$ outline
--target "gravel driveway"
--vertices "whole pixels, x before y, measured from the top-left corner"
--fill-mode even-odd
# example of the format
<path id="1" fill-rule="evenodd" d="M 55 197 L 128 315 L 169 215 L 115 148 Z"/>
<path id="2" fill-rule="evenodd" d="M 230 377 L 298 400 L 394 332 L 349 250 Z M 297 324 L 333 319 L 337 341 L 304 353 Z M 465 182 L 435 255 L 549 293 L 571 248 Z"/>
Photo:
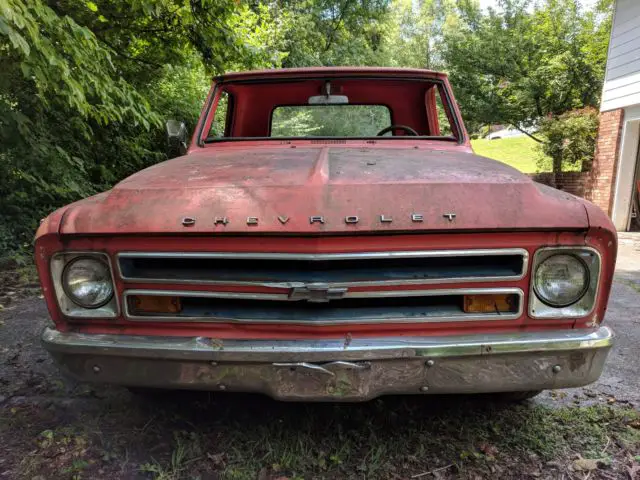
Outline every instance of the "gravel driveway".
<path id="1" fill-rule="evenodd" d="M 419 478 L 461 479 L 584 478 L 586 468 L 591 479 L 631 478 L 640 480 L 640 368 L 640 237 L 623 236 L 611 300 L 605 320 L 618 335 L 601 380 L 585 388 L 545 392 L 526 405 L 503 405 L 462 397 L 389 397 L 362 404 L 350 405 L 278 403 L 260 396 L 191 393 L 138 397 L 119 387 L 78 384 L 62 377 L 38 342 L 40 333 L 49 320 L 44 301 L 35 294 L 23 299 L 17 293 L 0 314 L 0 478 L 139 479 L 225 478 L 270 480 L 288 478 L 358 479 Z"/>

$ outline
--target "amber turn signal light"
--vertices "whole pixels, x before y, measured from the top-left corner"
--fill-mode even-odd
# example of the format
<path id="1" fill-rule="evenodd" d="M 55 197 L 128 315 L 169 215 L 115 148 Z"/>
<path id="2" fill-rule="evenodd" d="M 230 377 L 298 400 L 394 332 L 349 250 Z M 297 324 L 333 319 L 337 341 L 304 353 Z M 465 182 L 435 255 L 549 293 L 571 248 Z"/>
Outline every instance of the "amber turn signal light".
<path id="1" fill-rule="evenodd" d="M 165 313 L 170 314 L 175 314 L 181 312 L 182 306 L 179 297 L 173 296 L 139 295 L 133 295 L 128 297 L 128 301 L 129 311 L 133 314 L 139 315 Z"/>
<path id="2" fill-rule="evenodd" d="M 464 295 L 464 313 L 512 313 L 517 311 L 517 296 L 509 294 L 496 294 L 492 295 Z"/>

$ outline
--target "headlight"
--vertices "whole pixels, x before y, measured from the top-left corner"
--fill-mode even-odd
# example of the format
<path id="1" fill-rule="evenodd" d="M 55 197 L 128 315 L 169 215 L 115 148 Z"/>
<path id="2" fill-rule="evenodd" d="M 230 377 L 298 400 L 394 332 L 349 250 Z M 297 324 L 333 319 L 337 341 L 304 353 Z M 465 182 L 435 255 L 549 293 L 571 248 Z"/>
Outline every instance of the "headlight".
<path id="1" fill-rule="evenodd" d="M 583 261 L 574 255 L 558 253 L 549 257 L 538 265 L 534 277 L 534 290 L 539 299 L 548 305 L 559 308 L 574 304 L 584 296 L 589 286 L 590 280 L 589 270 Z"/>
<path id="2" fill-rule="evenodd" d="M 62 286 L 69 299 L 81 307 L 92 309 L 98 308 L 106 304 L 113 296 L 114 291 L 109 268 L 107 264 L 95 258 L 87 257 L 78 257 L 69 262 L 64 269 L 62 276 Z"/>

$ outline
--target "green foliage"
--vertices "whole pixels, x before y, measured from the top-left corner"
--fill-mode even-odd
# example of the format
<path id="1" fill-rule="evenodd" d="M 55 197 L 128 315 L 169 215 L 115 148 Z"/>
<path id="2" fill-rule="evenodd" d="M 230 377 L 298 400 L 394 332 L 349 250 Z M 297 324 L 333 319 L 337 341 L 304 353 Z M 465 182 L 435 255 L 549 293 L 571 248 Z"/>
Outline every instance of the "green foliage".
<path id="1" fill-rule="evenodd" d="M 224 137 L 227 124 L 227 120 L 229 101 L 228 93 L 223 91 L 221 94 L 217 104 L 215 107 L 214 116 L 210 131 L 208 135 L 210 137 Z"/>
<path id="2" fill-rule="evenodd" d="M 461 2 L 459 15 L 451 19 L 446 30 L 443 56 L 465 116 L 472 127 L 485 123 L 499 123 L 527 127 L 546 115 L 558 115 L 574 109 L 598 105 L 603 80 L 610 24 L 610 10 L 584 12 L 576 0 L 546 0 L 533 4 L 528 0 L 500 0 L 501 11 L 491 10 L 485 16 L 472 2 Z"/>
<path id="3" fill-rule="evenodd" d="M 314 121 L 314 113 L 311 108 L 296 108 L 284 107 L 276 109 L 273 113 L 271 136 L 278 137 L 289 137 L 317 135 L 317 132 L 323 128 L 323 126 Z"/>
<path id="4" fill-rule="evenodd" d="M 384 34 L 379 54 L 386 58 L 386 65 L 390 66 L 424 68 L 435 70 L 440 70 L 445 67 L 441 53 L 443 48 L 443 34 L 447 20 L 453 13 L 452 2 L 445 0 L 425 0 L 418 2 L 411 0 L 396 0 L 391 5 L 388 18 L 384 25 Z"/>
<path id="5" fill-rule="evenodd" d="M 157 120 L 151 114 L 148 103 L 125 81 L 119 76 L 108 51 L 88 28 L 80 26 L 70 16 L 61 16 L 40 0 L 0 0 L 0 32 L 9 42 L 4 44 L 4 51 L 9 45 L 13 50 L 10 54 L 18 55 L 20 68 L 25 78 L 33 82 L 41 100 L 50 107 L 50 97 L 59 98 L 73 109 L 102 123 L 130 118 L 149 129 L 150 119 Z"/>
<path id="6" fill-rule="evenodd" d="M 355 137 L 375 136 L 381 130 L 391 124 L 390 110 L 385 106 L 371 105 L 327 105 L 323 106 L 279 107 L 274 110 L 272 122 L 272 136 L 329 136 L 342 137 L 346 136 Z"/>
<path id="7" fill-rule="evenodd" d="M 287 54 L 282 63 L 282 67 L 346 65 L 385 65 L 385 59 L 378 56 L 383 41 L 385 17 L 389 8 L 390 0 L 277 0 L 280 11 L 286 11 L 293 20 L 285 33 L 282 48 Z"/>
<path id="8" fill-rule="evenodd" d="M 500 0 L 503 10 L 484 13 L 471 0 L 131 0 L 0 0 L 0 256 L 28 252 L 39 220 L 58 207 L 103 190 L 136 171 L 166 158 L 163 122 L 170 117 L 185 121 L 192 130 L 213 74 L 234 70 L 325 65 L 368 65 L 405 66 L 449 70 L 470 130 L 484 123 L 527 125 L 548 115 L 556 116 L 599 103 L 610 23 L 611 0 L 601 0 L 594 11 L 582 12 L 574 0 L 543 0 L 530 9 L 528 0 Z M 360 119 L 337 115 L 320 124 L 316 113 L 303 111 L 286 118 L 287 130 L 299 134 L 317 134 L 330 124 L 339 130 Z M 563 148 L 562 166 L 577 163 L 582 147 Z M 447 121 L 441 113 L 442 133 L 447 134 Z M 216 118 L 216 134 L 225 120 Z"/>
<path id="9" fill-rule="evenodd" d="M 541 123 L 539 132 L 546 140 L 540 147 L 546 158 L 539 162 L 539 169 L 548 170 L 550 166 L 557 172 L 569 169 L 572 170 L 581 169 L 585 171 L 589 170 L 594 156 L 599 120 L 598 111 L 593 108 L 578 109 L 555 117 L 545 118 Z M 549 165 L 549 158 L 553 165 Z"/>
<path id="10" fill-rule="evenodd" d="M 120 179 L 165 158 L 163 120 L 173 118 L 184 120 L 190 129 L 194 126 L 210 83 L 208 73 L 278 65 L 284 55 L 275 45 L 281 40 L 280 27 L 287 25 L 286 14 L 276 21 L 274 5 L 250 4 L 215 0 L 198 2 L 137 0 L 130 2 L 112 0 L 47 2 L 43 0 L 0 0 L 0 53 L 3 67 L 0 71 L 0 257 L 30 250 L 32 238 L 40 219 L 58 207 L 109 188 Z"/>

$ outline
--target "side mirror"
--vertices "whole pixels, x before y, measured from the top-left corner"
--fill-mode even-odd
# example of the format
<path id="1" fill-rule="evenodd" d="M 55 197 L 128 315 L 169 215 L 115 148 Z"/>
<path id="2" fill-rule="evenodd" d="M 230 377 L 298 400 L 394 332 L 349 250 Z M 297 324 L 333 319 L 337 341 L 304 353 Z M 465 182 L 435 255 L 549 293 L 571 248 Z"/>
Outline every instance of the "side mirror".
<path id="1" fill-rule="evenodd" d="M 187 130 L 184 122 L 171 119 L 166 122 L 167 144 L 167 154 L 169 158 L 172 158 L 186 154 L 187 150 Z"/>

